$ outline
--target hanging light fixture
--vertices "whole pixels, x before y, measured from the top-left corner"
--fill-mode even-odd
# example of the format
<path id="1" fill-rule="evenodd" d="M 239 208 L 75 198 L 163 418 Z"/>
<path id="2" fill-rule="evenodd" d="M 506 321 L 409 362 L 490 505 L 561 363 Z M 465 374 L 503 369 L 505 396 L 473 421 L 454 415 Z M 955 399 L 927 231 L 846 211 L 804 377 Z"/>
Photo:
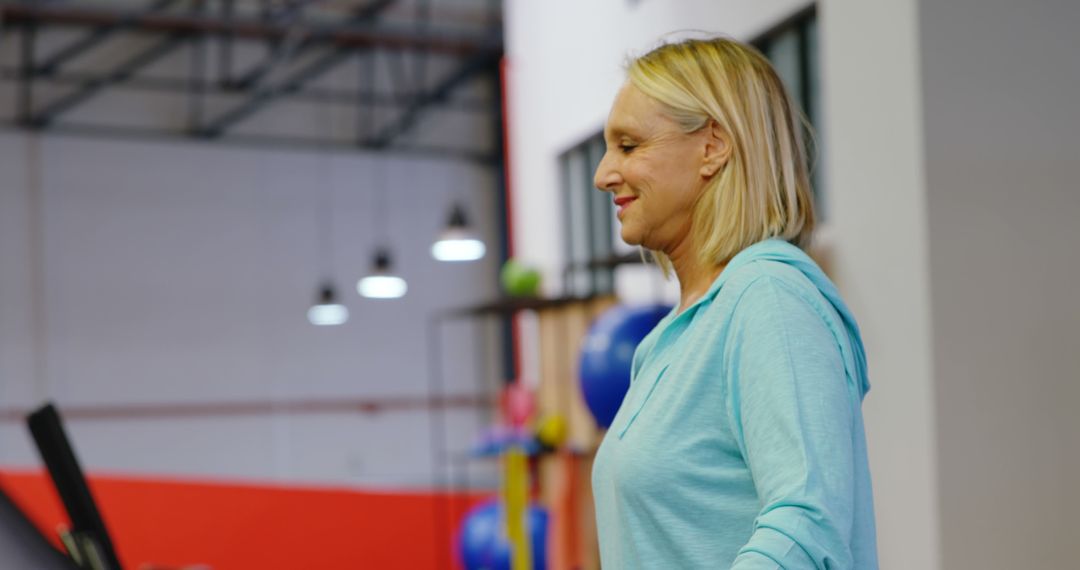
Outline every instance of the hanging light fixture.
<path id="1" fill-rule="evenodd" d="M 464 261 L 474 261 L 482 258 L 486 252 L 485 244 L 470 227 L 467 221 L 464 210 L 460 204 L 455 204 L 452 209 L 449 222 L 437 241 L 432 246 L 431 251 L 432 255 L 436 260 L 449 262 Z"/>
<path id="2" fill-rule="evenodd" d="M 321 326 L 331 326 L 344 324 L 349 319 L 349 311 L 345 306 L 337 302 L 337 297 L 334 286 L 328 282 L 321 287 L 316 303 L 309 309 L 307 314 L 309 322 L 314 325 Z"/>
<path id="3" fill-rule="evenodd" d="M 333 199 L 334 195 L 333 178 L 333 162 L 325 155 L 321 155 L 317 176 L 318 180 L 317 192 L 319 201 L 316 205 L 316 218 L 315 222 L 318 238 L 320 264 L 326 277 L 319 287 L 315 303 L 307 310 L 307 318 L 312 325 L 321 326 L 335 326 L 345 324 L 349 318 L 349 312 L 346 306 L 339 303 L 332 277 L 335 258 L 333 232 Z"/>
<path id="4" fill-rule="evenodd" d="M 407 292 L 407 282 L 401 277 L 392 274 L 392 265 L 389 251 L 385 248 L 379 248 L 376 252 L 371 273 L 358 281 L 357 286 L 358 293 L 366 298 L 385 299 L 402 298 Z"/>
<path id="5" fill-rule="evenodd" d="M 370 273 L 357 282 L 357 292 L 362 296 L 375 299 L 393 299 L 403 297 L 407 291 L 407 282 L 401 277 L 393 274 L 390 250 L 385 246 L 380 246 L 376 248 L 372 267 Z M 375 203 L 372 209 L 373 221 L 372 225 L 377 242 L 388 243 L 388 239 L 385 225 L 388 218 L 388 213 L 386 202 L 387 185 L 383 178 L 383 169 L 385 165 L 375 158 L 374 171 L 374 197 Z"/>

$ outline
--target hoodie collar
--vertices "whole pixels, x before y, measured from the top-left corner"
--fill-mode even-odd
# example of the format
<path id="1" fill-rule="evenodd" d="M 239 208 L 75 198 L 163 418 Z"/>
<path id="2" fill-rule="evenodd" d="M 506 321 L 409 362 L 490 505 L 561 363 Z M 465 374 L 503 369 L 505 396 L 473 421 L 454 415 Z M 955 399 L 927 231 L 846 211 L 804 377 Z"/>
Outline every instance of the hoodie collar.
<path id="1" fill-rule="evenodd" d="M 865 353 L 859 328 L 852 313 L 841 297 L 837 288 L 812 259 L 798 247 L 780 239 L 774 238 L 756 243 L 744 249 L 732 258 L 707 292 L 695 304 L 713 300 L 726 281 L 740 268 L 754 261 L 763 260 L 785 263 L 797 269 L 810 280 L 840 316 L 847 334 L 848 343 L 838 338 L 850 378 L 859 389 L 861 395 L 865 395 L 869 389 Z"/>

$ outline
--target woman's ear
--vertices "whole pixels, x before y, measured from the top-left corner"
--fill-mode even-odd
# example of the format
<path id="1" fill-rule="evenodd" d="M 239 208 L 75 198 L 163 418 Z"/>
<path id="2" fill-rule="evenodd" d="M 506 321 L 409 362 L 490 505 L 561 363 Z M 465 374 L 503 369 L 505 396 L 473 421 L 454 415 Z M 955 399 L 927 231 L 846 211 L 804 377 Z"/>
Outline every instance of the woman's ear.
<path id="1" fill-rule="evenodd" d="M 705 144 L 702 166 L 700 172 L 703 177 L 710 178 L 721 170 L 730 158 L 733 151 L 733 147 L 730 136 L 720 125 L 717 121 L 710 119 L 704 128 Z"/>

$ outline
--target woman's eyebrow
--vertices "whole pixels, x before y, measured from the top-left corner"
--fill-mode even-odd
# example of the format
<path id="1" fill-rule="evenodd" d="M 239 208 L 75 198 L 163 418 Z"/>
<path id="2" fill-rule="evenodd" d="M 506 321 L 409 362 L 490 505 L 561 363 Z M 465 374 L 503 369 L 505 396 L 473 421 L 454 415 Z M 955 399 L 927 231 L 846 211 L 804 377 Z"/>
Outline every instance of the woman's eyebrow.
<path id="1" fill-rule="evenodd" d="M 631 137 L 636 136 L 632 133 L 630 128 L 620 125 L 613 126 L 609 126 L 606 133 L 609 138 L 618 138 L 626 136 L 630 136 Z"/>

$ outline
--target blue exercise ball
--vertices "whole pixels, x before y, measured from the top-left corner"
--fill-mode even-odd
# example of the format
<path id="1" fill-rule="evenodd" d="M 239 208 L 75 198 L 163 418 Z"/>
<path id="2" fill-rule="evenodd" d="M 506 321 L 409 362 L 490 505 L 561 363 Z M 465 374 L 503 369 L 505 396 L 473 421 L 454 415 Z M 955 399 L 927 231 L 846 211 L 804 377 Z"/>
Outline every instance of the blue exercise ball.
<path id="1" fill-rule="evenodd" d="M 493 500 L 476 506 L 467 513 L 459 533 L 459 542 L 465 570 L 511 570 L 511 548 L 506 535 L 505 508 L 499 500 Z M 530 504 L 527 513 L 534 570 L 546 570 L 547 529 L 549 516 L 546 510 Z"/>
<path id="2" fill-rule="evenodd" d="M 639 343 L 671 310 L 670 306 L 655 304 L 642 306 L 617 305 L 601 314 L 592 324 L 583 342 L 580 359 L 580 380 L 586 404 L 600 426 L 606 428 L 610 426 L 629 387 L 633 354 Z"/>

